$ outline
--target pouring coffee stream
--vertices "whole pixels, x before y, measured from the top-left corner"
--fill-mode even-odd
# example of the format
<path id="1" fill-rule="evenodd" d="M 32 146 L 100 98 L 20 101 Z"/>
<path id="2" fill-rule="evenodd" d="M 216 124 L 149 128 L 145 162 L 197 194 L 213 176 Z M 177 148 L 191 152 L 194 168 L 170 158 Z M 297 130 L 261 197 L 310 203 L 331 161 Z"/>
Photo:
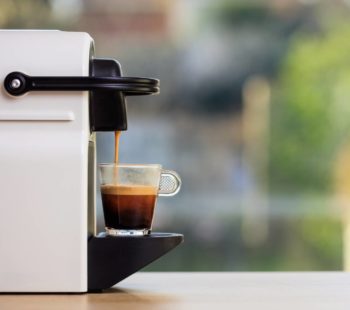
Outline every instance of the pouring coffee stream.
<path id="1" fill-rule="evenodd" d="M 119 143 L 121 132 L 122 131 L 115 131 L 115 150 L 114 159 L 114 163 L 117 165 L 119 161 Z"/>
<path id="2" fill-rule="evenodd" d="M 114 134 L 115 141 L 114 154 L 114 160 L 115 168 L 113 174 L 113 184 L 117 184 L 118 182 L 118 168 L 117 166 L 119 162 L 119 144 L 121 133 L 121 131 L 115 131 Z"/>

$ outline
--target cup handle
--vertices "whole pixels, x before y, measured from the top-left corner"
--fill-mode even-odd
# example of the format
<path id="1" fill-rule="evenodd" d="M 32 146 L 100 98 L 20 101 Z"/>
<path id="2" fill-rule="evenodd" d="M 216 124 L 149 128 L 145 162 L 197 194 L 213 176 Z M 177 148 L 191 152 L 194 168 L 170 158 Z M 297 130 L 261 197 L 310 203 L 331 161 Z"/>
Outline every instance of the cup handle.
<path id="1" fill-rule="evenodd" d="M 160 182 L 158 192 L 159 197 L 160 196 L 173 196 L 177 194 L 179 192 L 182 182 L 179 176 L 175 171 L 167 170 L 163 170 L 161 171 Z"/>

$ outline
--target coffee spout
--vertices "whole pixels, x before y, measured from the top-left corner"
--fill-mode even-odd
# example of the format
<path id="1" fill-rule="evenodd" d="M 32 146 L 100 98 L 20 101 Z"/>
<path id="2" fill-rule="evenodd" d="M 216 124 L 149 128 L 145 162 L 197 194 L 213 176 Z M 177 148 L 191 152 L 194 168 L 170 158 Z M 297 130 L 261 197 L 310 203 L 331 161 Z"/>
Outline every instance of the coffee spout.
<path id="1" fill-rule="evenodd" d="M 126 100 L 125 96 L 122 92 L 113 90 L 105 90 L 101 91 L 98 90 L 90 92 L 90 127 L 92 131 L 122 131 L 127 130 L 127 123 Z M 121 77 L 121 66 L 117 61 L 108 59 L 92 59 L 90 66 L 90 76 L 97 77 Z"/>
<path id="2" fill-rule="evenodd" d="M 140 78 L 124 78 L 124 85 L 125 90 L 121 91 L 113 89 L 93 90 L 90 94 L 90 121 L 91 131 L 122 131 L 127 130 L 127 123 L 126 96 L 135 95 L 145 95 L 159 92 L 159 81 L 154 79 Z M 92 59 L 90 67 L 91 69 L 90 76 L 95 77 L 112 77 L 116 78 L 121 77 L 122 73 L 120 64 L 116 61 L 112 59 Z"/>

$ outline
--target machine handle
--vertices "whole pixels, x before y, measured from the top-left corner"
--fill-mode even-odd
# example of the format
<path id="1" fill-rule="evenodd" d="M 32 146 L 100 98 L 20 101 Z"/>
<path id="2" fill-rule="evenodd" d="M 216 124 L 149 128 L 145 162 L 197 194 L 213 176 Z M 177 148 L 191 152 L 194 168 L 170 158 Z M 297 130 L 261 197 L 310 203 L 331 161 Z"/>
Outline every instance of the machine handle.
<path id="1" fill-rule="evenodd" d="M 159 80 L 150 78 L 130 77 L 107 77 L 75 76 L 59 76 L 55 77 L 49 76 L 29 76 L 20 72 L 12 72 L 5 77 L 4 86 L 8 93 L 14 96 L 19 96 L 31 91 L 81 91 L 104 90 L 111 90 L 123 92 L 124 95 L 130 96 L 156 94 L 159 93 Z"/>

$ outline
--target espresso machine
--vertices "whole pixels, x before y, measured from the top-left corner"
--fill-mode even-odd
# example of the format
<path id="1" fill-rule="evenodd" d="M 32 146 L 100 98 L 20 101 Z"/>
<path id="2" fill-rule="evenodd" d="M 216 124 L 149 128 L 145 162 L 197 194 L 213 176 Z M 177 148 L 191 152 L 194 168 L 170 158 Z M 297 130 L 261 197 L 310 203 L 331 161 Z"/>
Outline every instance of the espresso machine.
<path id="1" fill-rule="evenodd" d="M 155 94 L 159 92 L 159 81 L 155 79 L 134 77 L 123 77 L 119 63 L 111 59 L 94 58 L 94 42 L 87 33 L 38 30 L 0 30 L 0 81 L 2 86 L 0 93 L 0 292 L 66 292 L 77 293 L 102 290 L 110 287 L 162 256 L 184 240 L 181 234 L 157 233 L 142 237 L 109 237 L 96 231 L 96 182 L 95 131 L 118 131 L 127 129 L 126 96 Z"/>

